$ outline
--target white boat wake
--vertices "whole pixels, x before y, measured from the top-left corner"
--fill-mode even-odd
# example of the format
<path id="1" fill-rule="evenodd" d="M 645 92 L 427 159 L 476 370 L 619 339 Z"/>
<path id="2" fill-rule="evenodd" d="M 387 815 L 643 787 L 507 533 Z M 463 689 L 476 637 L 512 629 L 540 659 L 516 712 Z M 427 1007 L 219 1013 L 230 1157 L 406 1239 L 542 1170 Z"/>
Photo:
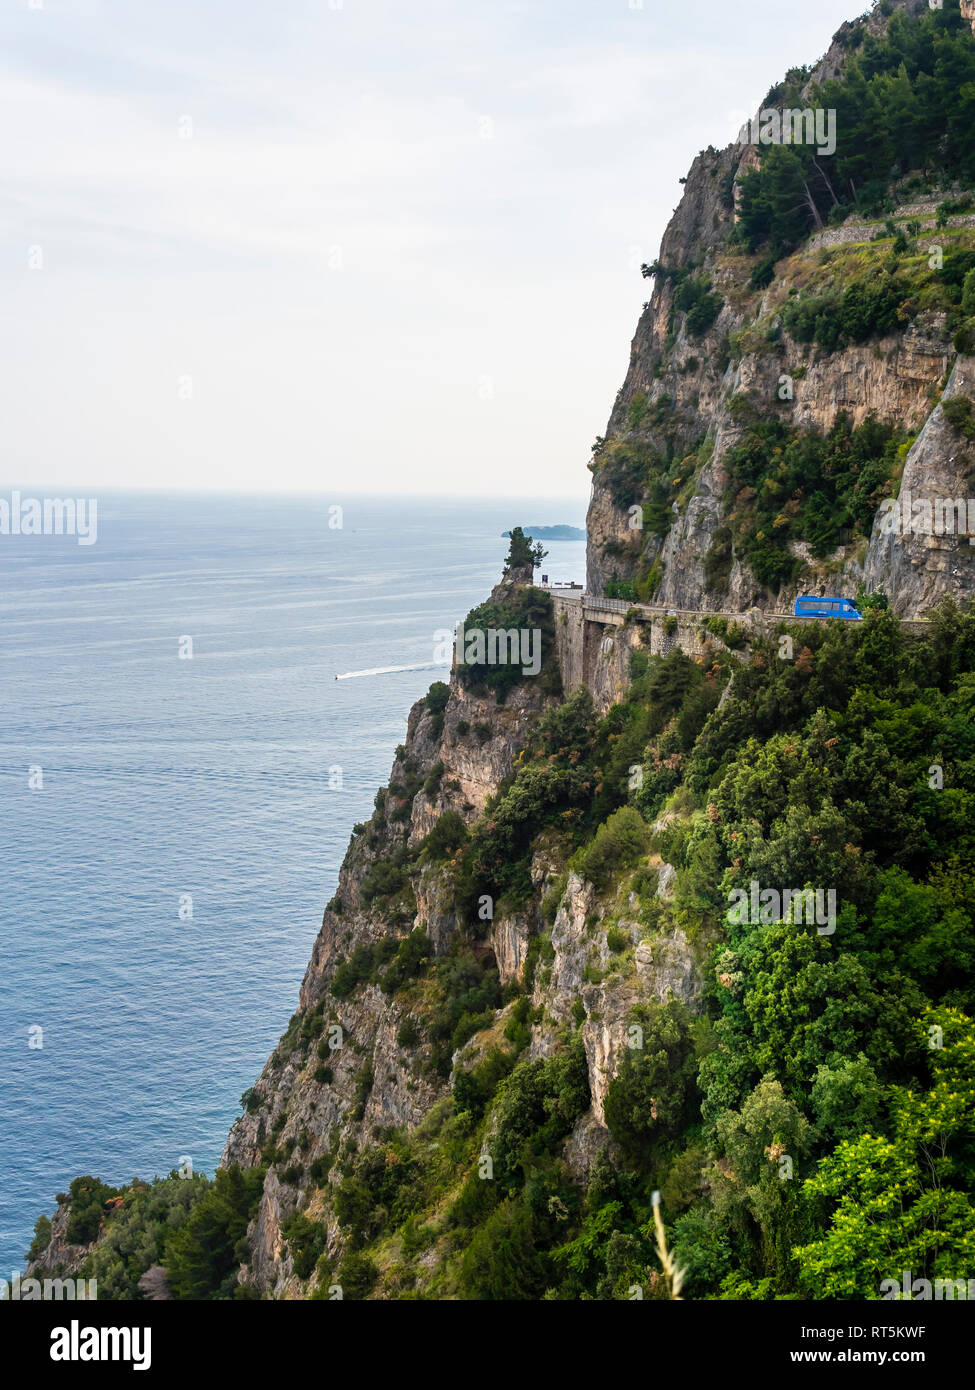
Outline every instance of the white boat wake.
<path id="1" fill-rule="evenodd" d="M 424 663 L 381 667 L 349 672 L 335 675 L 335 680 L 341 680 L 385 674 L 401 672 L 415 671 L 442 667 L 447 669 L 444 663 L 430 662 Z"/>

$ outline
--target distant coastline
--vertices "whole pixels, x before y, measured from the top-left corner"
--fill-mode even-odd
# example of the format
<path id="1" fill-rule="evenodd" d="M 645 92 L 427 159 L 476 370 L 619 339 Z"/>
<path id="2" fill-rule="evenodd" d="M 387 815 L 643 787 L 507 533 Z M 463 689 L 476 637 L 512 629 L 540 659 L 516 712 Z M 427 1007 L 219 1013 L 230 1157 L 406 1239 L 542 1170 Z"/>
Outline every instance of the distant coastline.
<path id="1" fill-rule="evenodd" d="M 534 540 L 565 541 L 586 540 L 586 528 L 563 524 L 544 526 L 526 526 L 522 528 L 526 536 Z M 510 538 L 510 530 L 502 533 L 503 538 Z"/>

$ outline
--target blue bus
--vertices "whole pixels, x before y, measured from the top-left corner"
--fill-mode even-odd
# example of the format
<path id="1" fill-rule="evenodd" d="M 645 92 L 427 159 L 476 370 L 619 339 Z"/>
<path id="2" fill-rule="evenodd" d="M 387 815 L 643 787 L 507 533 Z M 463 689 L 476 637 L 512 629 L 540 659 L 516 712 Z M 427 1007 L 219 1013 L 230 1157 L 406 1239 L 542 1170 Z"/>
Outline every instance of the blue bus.
<path id="1" fill-rule="evenodd" d="M 862 614 L 852 602 L 841 597 L 801 595 L 796 598 L 794 608 L 794 616 L 813 618 L 836 618 L 855 621 L 862 619 Z"/>

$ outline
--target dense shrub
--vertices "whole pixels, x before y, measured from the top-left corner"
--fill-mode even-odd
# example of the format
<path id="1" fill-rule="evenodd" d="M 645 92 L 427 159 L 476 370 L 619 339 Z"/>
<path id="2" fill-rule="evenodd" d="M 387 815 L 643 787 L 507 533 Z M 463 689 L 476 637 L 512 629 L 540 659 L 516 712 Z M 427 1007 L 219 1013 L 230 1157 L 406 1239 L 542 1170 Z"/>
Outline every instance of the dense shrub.
<path id="1" fill-rule="evenodd" d="M 578 867 L 583 876 L 597 888 L 603 888 L 613 873 L 622 868 L 634 867 L 646 849 L 649 839 L 649 830 L 638 811 L 633 806 L 624 806 L 612 814 L 604 824 L 600 826 L 591 842 L 578 856 Z"/>
<path id="2" fill-rule="evenodd" d="M 590 1099 L 587 1064 L 582 1039 L 574 1036 L 563 1052 L 538 1061 L 521 1062 L 502 1084 L 496 1109 L 497 1121 L 493 1146 L 496 1178 L 504 1189 L 513 1190 L 519 1177 L 526 1174 L 535 1155 L 546 1151 L 569 1132 L 576 1120 L 588 1107 Z"/>
<path id="3" fill-rule="evenodd" d="M 391 994 L 421 973 L 430 955 L 430 941 L 424 928 L 416 927 L 398 946 L 391 962 L 380 980 L 381 987 L 385 993 Z"/>
<path id="4" fill-rule="evenodd" d="M 457 654 L 457 677 L 466 688 L 493 691 L 498 704 L 504 703 L 510 691 L 527 679 L 539 679 L 546 693 L 560 693 L 561 686 L 554 651 L 555 631 L 551 596 L 543 590 L 522 585 L 503 601 L 489 601 L 472 610 L 464 620 L 465 643 L 463 652 Z M 531 651 L 540 657 L 540 670 L 536 677 L 525 673 L 528 651 L 520 646 L 518 652 L 512 652 L 509 643 L 491 635 L 504 632 L 531 633 Z M 468 646 L 471 632 L 484 633 L 484 650 L 480 654 L 474 645 Z M 498 649 L 494 654 L 498 659 L 492 662 L 491 642 L 495 642 Z"/>
<path id="5" fill-rule="evenodd" d="M 426 708 L 431 716 L 431 733 L 434 738 L 439 738 L 443 731 L 446 707 L 449 699 L 449 687 L 444 681 L 435 681 L 431 685 L 425 699 Z"/>
<path id="6" fill-rule="evenodd" d="M 496 966 L 479 958 L 469 951 L 461 950 L 437 963 L 435 977 L 439 995 L 438 1004 L 427 1026 L 432 1044 L 432 1067 L 441 1077 L 449 1076 L 452 1054 L 477 1031 L 492 1021 L 494 1010 L 501 1004 L 501 990 Z"/>
<path id="7" fill-rule="evenodd" d="M 170 1286 L 176 1298 L 195 1299 L 231 1297 L 236 1284 L 239 1261 L 238 1246 L 257 1207 L 263 1186 L 264 1172 L 262 1168 L 243 1169 L 236 1166 L 218 1170 L 213 1185 L 205 1191 L 180 1229 L 166 1247 L 165 1263 Z"/>
<path id="8" fill-rule="evenodd" d="M 360 897 L 365 905 L 378 898 L 389 897 L 397 893 L 405 886 L 407 879 L 404 869 L 400 866 L 384 861 L 379 861 L 369 867 L 360 884 Z"/>
<path id="9" fill-rule="evenodd" d="M 476 1233 L 466 1249 L 461 1266 L 461 1283 L 464 1297 L 474 1300 L 533 1299 L 540 1296 L 545 1286 L 545 1266 L 535 1246 L 531 1215 L 519 1202 L 504 1201 Z"/>
<path id="10" fill-rule="evenodd" d="M 711 292 L 711 282 L 706 276 L 691 276 L 684 279 L 678 284 L 674 294 L 673 307 L 675 311 L 686 313 L 686 324 L 688 332 L 695 337 L 701 337 L 709 330 L 721 311 L 724 301 L 720 295 Z"/>
<path id="11" fill-rule="evenodd" d="M 697 1060 L 686 1005 L 672 1001 L 665 1005 L 647 1005 L 636 1021 L 642 1029 L 642 1047 L 625 1047 L 618 1070 L 608 1089 L 604 1106 L 607 1124 L 613 1137 L 633 1160 L 645 1161 L 660 1142 L 675 1135 L 686 1123 L 696 1091 Z"/>
<path id="12" fill-rule="evenodd" d="M 360 984 L 376 982 L 383 967 L 398 951 L 399 945 L 395 938 L 386 938 L 376 944 L 366 943 L 357 946 L 347 960 L 339 964 L 331 985 L 331 994 L 338 998 L 348 998 Z"/>
<path id="13" fill-rule="evenodd" d="M 320 1256 L 325 1248 L 327 1229 L 323 1223 L 310 1221 L 303 1212 L 295 1212 L 282 1226 L 282 1235 L 287 1242 L 295 1274 L 301 1279 L 306 1279 L 311 1275 Z"/>
<path id="14" fill-rule="evenodd" d="M 869 419 L 855 429 L 843 414 L 827 435 L 795 428 L 777 419 L 753 420 L 740 444 L 727 456 L 728 488 L 725 497 L 731 531 L 758 580 L 774 592 L 793 579 L 798 564 L 788 548 L 792 539 L 807 540 L 814 556 L 824 559 L 834 547 L 856 535 L 869 535 L 878 505 L 890 489 L 901 440 L 892 428 Z"/>
<path id="15" fill-rule="evenodd" d="M 798 342 L 808 344 L 814 343 L 830 351 L 889 334 L 901 326 L 899 314 L 908 289 L 890 269 L 831 294 L 798 297 L 789 301 L 782 309 L 782 325 Z"/>
<path id="16" fill-rule="evenodd" d="M 468 833 L 466 824 L 462 816 L 454 810 L 446 810 L 438 819 L 419 847 L 419 852 L 427 859 L 435 862 L 445 859 L 456 852 L 467 841 Z"/>
<path id="17" fill-rule="evenodd" d="M 106 1215 L 106 1202 L 118 1195 L 118 1189 L 105 1185 L 95 1178 L 83 1175 L 73 1180 L 69 1187 L 70 1211 L 65 1237 L 67 1244 L 88 1244 L 96 1238 Z"/>
<path id="18" fill-rule="evenodd" d="M 337 1271 L 336 1282 L 342 1290 L 343 1300 L 358 1301 L 366 1298 L 373 1288 L 378 1278 L 379 1272 L 375 1263 L 366 1256 L 351 1252 L 345 1255 Z"/>
<path id="19" fill-rule="evenodd" d="M 515 1064 L 515 1055 L 496 1048 L 473 1069 L 457 1071 L 454 1078 L 454 1099 L 459 1110 L 468 1110 L 476 1120 L 482 1116 L 487 1105 L 494 1096 L 501 1082 L 510 1072 Z"/>

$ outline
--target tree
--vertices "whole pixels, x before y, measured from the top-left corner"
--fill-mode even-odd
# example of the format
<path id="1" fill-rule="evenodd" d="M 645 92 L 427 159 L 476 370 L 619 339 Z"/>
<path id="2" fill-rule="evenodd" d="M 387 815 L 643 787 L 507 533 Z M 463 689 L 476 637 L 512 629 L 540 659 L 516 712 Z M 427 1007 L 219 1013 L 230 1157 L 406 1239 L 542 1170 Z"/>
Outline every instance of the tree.
<path id="1" fill-rule="evenodd" d="M 923 1042 L 942 1042 L 930 1048 L 933 1087 L 924 1094 L 904 1089 L 895 1093 L 893 1133 L 890 1137 L 868 1133 L 839 1145 L 804 1185 L 804 1196 L 814 1209 L 824 1202 L 833 1206 L 825 1236 L 793 1251 L 800 1264 L 800 1284 L 812 1298 L 877 1298 L 884 1280 L 894 1280 L 899 1288 L 905 1269 L 915 1278 L 967 1280 L 975 1259 L 975 1210 L 969 1197 L 975 1092 L 972 1082 L 975 1036 L 972 1020 L 957 1010 L 943 1008 L 927 1012 L 918 1031 Z"/>
<path id="2" fill-rule="evenodd" d="M 228 1169 L 217 1170 L 214 1183 L 198 1201 L 188 1219 L 169 1243 L 164 1261 L 170 1285 L 176 1299 L 201 1299 L 227 1297 L 232 1294 L 240 1261 L 238 1244 L 246 1234 L 248 1223 L 260 1200 L 265 1170 L 259 1167 L 246 1170 L 234 1165 Z"/>
<path id="3" fill-rule="evenodd" d="M 540 543 L 533 543 L 531 536 L 525 536 L 522 527 L 516 527 L 511 530 L 509 551 L 505 563 L 505 574 L 531 567 L 533 569 L 540 564 L 547 554 Z"/>
<path id="4" fill-rule="evenodd" d="M 642 1048 L 625 1048 L 619 1068 L 608 1089 L 604 1107 L 606 1122 L 611 1135 L 635 1161 L 648 1159 L 654 1145 L 678 1132 L 685 1122 L 696 1093 L 695 1075 L 697 1067 L 688 1011 L 681 1001 L 670 999 L 667 1004 L 648 1003 L 638 1016 L 643 1029 Z"/>
<path id="5" fill-rule="evenodd" d="M 812 1144 L 809 1123 L 794 1102 L 786 1095 L 780 1082 L 771 1073 L 764 1075 L 744 1101 L 740 1111 L 726 1111 L 717 1121 L 716 1136 L 724 1160 L 713 1165 L 709 1177 L 716 1213 L 733 1228 L 741 1229 L 743 1213 L 747 1213 L 760 1229 L 764 1269 L 784 1277 L 789 1273 L 790 1248 L 803 1232 L 801 1224 L 800 1197 L 791 1178 Z"/>
<path id="6" fill-rule="evenodd" d="M 545 1286 L 545 1268 L 534 1243 L 531 1215 L 520 1203 L 507 1199 L 488 1219 L 472 1238 L 464 1255 L 461 1267 L 461 1282 L 465 1297 L 478 1300 L 530 1300 L 539 1298 Z"/>

